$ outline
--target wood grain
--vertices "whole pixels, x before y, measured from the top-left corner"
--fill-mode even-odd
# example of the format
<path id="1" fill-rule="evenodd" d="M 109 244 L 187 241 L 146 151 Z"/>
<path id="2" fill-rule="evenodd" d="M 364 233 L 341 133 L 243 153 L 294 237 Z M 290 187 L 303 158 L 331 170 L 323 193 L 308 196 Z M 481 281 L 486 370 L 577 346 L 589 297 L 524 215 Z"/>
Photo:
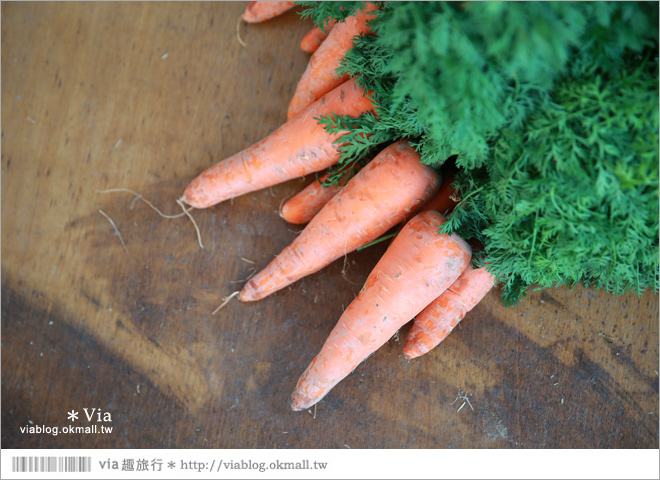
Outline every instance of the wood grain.
<path id="1" fill-rule="evenodd" d="M 384 251 L 383 244 L 349 255 L 346 276 L 341 261 L 254 305 L 232 301 L 215 315 L 210 315 L 226 295 L 240 288 L 254 267 L 261 268 L 296 236 L 298 228 L 285 224 L 276 212 L 282 198 L 300 189 L 306 180 L 296 180 L 194 213 L 205 247 L 198 246 L 194 228 L 186 218 L 165 219 L 128 193 L 100 194 L 98 190 L 121 187 L 134 189 L 167 213 L 181 212 L 175 202 L 189 181 L 204 168 L 263 138 L 285 121 L 287 105 L 309 57 L 297 47 L 311 23 L 299 21 L 295 10 L 264 24 L 240 27 L 245 49 L 236 40 L 236 22 L 246 3 L 10 2 L 2 6 L 2 447 L 127 448 L 421 448 L 658 448 L 658 295 L 614 297 L 580 288 L 534 292 L 516 308 L 504 309 L 493 291 L 437 350 L 411 362 L 404 360 L 401 340 L 392 339 L 330 393 L 314 412 L 292 413 L 287 402 L 294 384 Z M 112 414 L 112 435 L 27 435 L 18 430 L 24 425 L 65 425 L 68 409 L 100 408 Z M 114 221 L 127 247 L 125 251 L 102 210 Z"/>

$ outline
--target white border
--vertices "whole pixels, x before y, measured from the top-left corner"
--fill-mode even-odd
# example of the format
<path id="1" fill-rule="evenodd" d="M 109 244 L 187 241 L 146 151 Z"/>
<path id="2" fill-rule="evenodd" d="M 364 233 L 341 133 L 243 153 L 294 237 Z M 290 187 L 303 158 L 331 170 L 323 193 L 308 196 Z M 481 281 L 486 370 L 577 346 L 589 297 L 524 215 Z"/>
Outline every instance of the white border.
<path id="1" fill-rule="evenodd" d="M 327 449 L 309 450 L 295 449 L 287 450 L 265 449 L 261 450 L 139 449 L 5 449 L 0 452 L 1 464 L 0 476 L 4 479 L 17 478 L 87 478 L 96 479 L 119 478 L 123 479 L 210 478 L 252 478 L 256 479 L 305 478 L 313 479 L 344 478 L 382 479 L 439 478 L 469 479 L 474 478 L 503 479 L 588 478 L 601 479 L 640 478 L 656 479 L 660 477 L 660 450 L 414 450 L 331 450 Z M 18 473 L 12 472 L 12 460 L 13 456 L 91 456 L 93 471 L 85 473 Z M 163 459 L 163 471 L 121 471 L 123 459 Z M 313 462 L 327 462 L 326 469 L 258 469 L 260 465 L 268 466 L 277 462 L 304 462 L 311 466 Z M 101 469 L 100 463 L 118 461 L 119 470 Z M 220 461 L 238 462 L 242 469 L 218 467 Z M 181 468 L 183 463 L 190 466 L 192 461 L 206 468 L 200 471 Z M 167 462 L 174 462 L 176 469 L 167 468 Z"/>

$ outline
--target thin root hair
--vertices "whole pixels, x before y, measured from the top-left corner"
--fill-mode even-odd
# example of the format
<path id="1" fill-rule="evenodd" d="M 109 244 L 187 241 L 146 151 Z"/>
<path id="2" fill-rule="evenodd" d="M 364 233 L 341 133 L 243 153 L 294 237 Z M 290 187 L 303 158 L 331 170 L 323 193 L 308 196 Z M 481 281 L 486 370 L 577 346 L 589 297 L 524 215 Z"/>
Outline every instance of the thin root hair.
<path id="1" fill-rule="evenodd" d="M 240 294 L 240 291 L 236 291 L 231 294 L 225 297 L 222 302 L 221 305 L 216 308 L 210 315 L 214 315 L 228 304 L 230 300 Z"/>
<path id="2" fill-rule="evenodd" d="M 121 234 L 118 228 L 115 223 L 110 216 L 107 215 L 103 210 L 99 209 L 98 211 L 109 221 L 113 228 L 115 233 L 119 239 L 123 248 L 128 256 L 130 256 L 130 255 L 124 242 Z"/>
<path id="3" fill-rule="evenodd" d="M 156 212 L 163 218 L 173 219 L 181 217 L 186 214 L 184 207 L 184 212 L 177 214 L 173 215 L 169 215 L 165 214 L 159 209 L 153 205 L 150 201 L 146 200 L 142 195 L 132 190 L 125 188 L 111 188 L 113 189 L 99 190 L 95 192 L 104 194 L 121 192 L 130 193 L 136 196 L 134 200 L 140 199 Z M 193 209 L 193 207 L 190 207 L 189 211 Z"/>
<path id="4" fill-rule="evenodd" d="M 191 214 L 189 210 L 186 210 L 185 206 L 183 203 L 182 199 L 178 199 L 177 202 L 181 207 L 183 209 L 183 213 L 191 220 L 196 231 L 198 242 L 201 248 L 204 248 L 203 243 L 202 245 L 201 233 L 199 229 L 197 224 Z"/>

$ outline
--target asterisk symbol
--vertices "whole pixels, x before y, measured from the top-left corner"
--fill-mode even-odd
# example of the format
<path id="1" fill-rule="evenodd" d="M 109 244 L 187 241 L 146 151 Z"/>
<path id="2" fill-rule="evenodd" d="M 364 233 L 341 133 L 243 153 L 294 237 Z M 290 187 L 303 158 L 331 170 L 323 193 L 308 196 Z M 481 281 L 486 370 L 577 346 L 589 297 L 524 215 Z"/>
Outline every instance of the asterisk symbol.
<path id="1" fill-rule="evenodd" d="M 168 461 L 168 468 L 172 469 L 175 468 L 175 464 L 176 465 L 174 461 L 170 461 L 169 463 Z"/>
<path id="2" fill-rule="evenodd" d="M 78 412 L 77 412 L 74 410 L 70 411 L 72 412 L 68 412 L 68 419 L 71 421 L 77 420 L 78 418 Z"/>

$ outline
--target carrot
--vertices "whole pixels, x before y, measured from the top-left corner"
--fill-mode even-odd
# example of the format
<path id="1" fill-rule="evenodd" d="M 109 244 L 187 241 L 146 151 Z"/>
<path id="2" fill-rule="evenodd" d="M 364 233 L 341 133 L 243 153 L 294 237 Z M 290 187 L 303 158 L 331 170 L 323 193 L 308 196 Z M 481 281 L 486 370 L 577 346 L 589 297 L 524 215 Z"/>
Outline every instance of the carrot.
<path id="1" fill-rule="evenodd" d="M 284 13 L 294 7 L 294 1 L 251 1 L 242 16 L 242 19 L 247 23 L 259 23 L 271 19 Z"/>
<path id="2" fill-rule="evenodd" d="M 332 185 L 325 187 L 320 183 L 327 181 L 327 174 L 320 178 L 320 181 L 316 179 L 301 191 L 286 202 L 280 209 L 279 213 L 281 217 L 289 223 L 296 224 L 301 224 L 308 223 L 322 208 L 327 202 L 339 192 L 346 182 L 347 176 L 342 177 L 338 185 Z"/>
<path id="3" fill-rule="evenodd" d="M 327 37 L 329 33 L 332 29 L 334 25 L 334 21 L 325 25 L 325 34 L 319 26 L 314 26 L 303 38 L 300 44 L 300 48 L 304 51 L 308 53 L 313 54 L 323 42 Z"/>
<path id="4" fill-rule="evenodd" d="M 438 175 L 433 169 L 420 163 L 420 157 L 406 141 L 399 141 L 386 148 L 355 176 L 349 180 L 345 187 L 331 199 L 311 221 L 292 243 L 263 270 L 249 280 L 238 297 L 243 301 L 259 300 L 307 275 L 314 273 L 361 246 L 375 239 L 401 221 L 408 212 L 433 196 L 439 187 Z"/>
<path id="5" fill-rule="evenodd" d="M 454 190 L 452 184 L 454 180 L 454 175 L 450 173 L 449 177 L 443 178 L 440 188 L 435 196 L 415 210 L 411 211 L 397 228 L 396 231 L 383 236 L 359 248 L 361 250 L 390 239 L 397 236 L 399 232 L 407 222 L 413 217 L 422 212 L 430 210 L 434 210 L 444 215 L 452 212 L 457 203 L 454 194 Z"/>
<path id="6" fill-rule="evenodd" d="M 233 197 L 261 189 L 298 177 L 322 170 L 336 163 L 339 159 L 338 144 L 334 142 L 338 136 L 328 133 L 315 118 L 332 112 L 352 116 L 357 116 L 364 112 L 373 110 L 372 102 L 364 95 L 364 90 L 356 84 L 354 80 L 350 80 L 336 88 L 309 107 L 297 117 L 283 125 L 261 141 L 207 169 L 191 182 L 184 191 L 182 200 L 195 208 L 206 208 Z"/>
<path id="7" fill-rule="evenodd" d="M 494 277 L 483 267 L 475 269 L 469 266 L 454 283 L 436 299 L 432 302 L 416 317 L 411 330 L 404 346 L 404 354 L 406 358 L 411 359 L 423 355 L 432 349 L 445 339 L 470 310 L 476 306 L 494 286 Z"/>
<path id="8" fill-rule="evenodd" d="M 443 178 L 439 189 L 435 196 L 431 198 L 428 202 L 420 206 L 414 211 L 410 212 L 408 216 L 403 221 L 399 229 L 409 220 L 416 215 L 422 212 L 430 210 L 434 210 L 444 215 L 452 212 L 457 203 L 454 199 L 454 195 L 455 193 L 452 185 L 455 179 L 454 174 L 450 174 Z"/>
<path id="9" fill-rule="evenodd" d="M 455 177 L 452 173 L 443 179 L 441 186 L 437 194 L 422 207 L 422 211 L 430 210 L 434 210 L 444 215 L 452 212 L 454 208 L 458 203 L 456 199 L 455 191 L 453 185 Z"/>
<path id="10" fill-rule="evenodd" d="M 376 7 L 370 3 L 366 8 L 349 17 L 343 22 L 337 23 L 326 38 L 312 56 L 307 67 L 298 84 L 287 113 L 289 119 L 294 117 L 309 105 L 347 79 L 346 75 L 339 77 L 335 74 L 342 56 L 352 47 L 353 37 L 369 30 L 367 23 Z"/>
<path id="11" fill-rule="evenodd" d="M 390 339 L 398 330 L 451 285 L 468 265 L 471 254 L 471 247 L 457 235 L 438 234 L 438 229 L 445 220 L 443 216 L 434 211 L 426 211 L 411 219 L 392 243 L 371 273 L 359 294 L 347 308 L 330 334 L 320 352 L 312 361 L 299 380 L 291 398 L 292 410 L 300 410 L 310 407 L 319 401 L 340 381 L 350 373 L 364 360 Z"/>

